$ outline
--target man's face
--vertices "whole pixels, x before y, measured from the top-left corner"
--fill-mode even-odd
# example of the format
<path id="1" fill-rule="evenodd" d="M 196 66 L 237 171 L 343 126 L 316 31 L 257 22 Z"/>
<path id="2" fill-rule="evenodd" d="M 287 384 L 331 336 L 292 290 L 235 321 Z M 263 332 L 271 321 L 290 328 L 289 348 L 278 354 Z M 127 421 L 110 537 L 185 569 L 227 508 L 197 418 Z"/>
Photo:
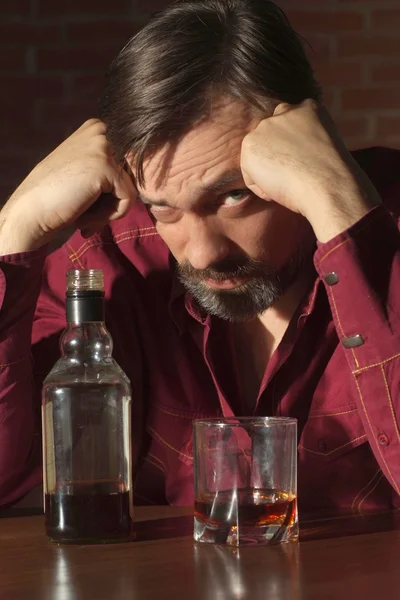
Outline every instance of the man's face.
<path id="1" fill-rule="evenodd" d="M 149 207 L 158 231 L 176 259 L 179 277 L 201 306 L 209 313 L 233 321 L 242 321 L 253 318 L 274 304 L 297 277 L 303 256 L 302 245 L 310 230 L 304 219 L 273 202 L 267 202 L 252 194 L 245 186 L 240 169 L 241 144 L 246 134 L 257 126 L 262 116 L 240 102 L 222 98 L 213 110 L 211 117 L 198 124 L 174 146 L 167 144 L 144 163 L 145 187 L 139 189 L 140 197 Z"/>

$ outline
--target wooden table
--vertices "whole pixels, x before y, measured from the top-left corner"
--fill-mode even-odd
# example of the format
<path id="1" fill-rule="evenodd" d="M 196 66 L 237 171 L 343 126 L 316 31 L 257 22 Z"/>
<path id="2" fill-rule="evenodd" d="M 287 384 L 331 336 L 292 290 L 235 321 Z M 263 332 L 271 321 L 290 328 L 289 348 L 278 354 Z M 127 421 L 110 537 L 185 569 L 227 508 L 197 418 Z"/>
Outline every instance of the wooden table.
<path id="1" fill-rule="evenodd" d="M 130 543 L 99 546 L 56 546 L 45 540 L 43 516 L 15 516 L 0 519 L 0 600 L 93 600 L 314 600 L 378 600 L 384 596 L 394 599 L 400 597 L 400 528 L 398 512 L 363 516 L 319 518 L 302 522 L 301 543 L 263 547 L 251 547 L 236 549 L 194 543 L 192 539 L 192 517 L 190 508 L 164 507 L 138 508 L 136 512 L 137 539 Z"/>

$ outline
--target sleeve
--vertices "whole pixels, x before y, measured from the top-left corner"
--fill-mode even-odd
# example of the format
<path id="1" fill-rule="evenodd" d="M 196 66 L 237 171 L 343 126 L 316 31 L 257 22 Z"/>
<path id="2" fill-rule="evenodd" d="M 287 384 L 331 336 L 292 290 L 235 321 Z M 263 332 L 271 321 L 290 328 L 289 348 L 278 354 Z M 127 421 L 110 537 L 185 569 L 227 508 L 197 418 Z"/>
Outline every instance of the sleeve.
<path id="1" fill-rule="evenodd" d="M 11 505 L 41 483 L 42 478 L 41 455 L 41 389 L 42 381 L 58 357 L 58 340 L 65 323 L 62 297 L 55 290 L 61 289 L 68 260 L 65 252 L 60 250 L 46 259 L 46 247 L 36 251 L 0 257 L 0 507 Z M 57 272 L 60 284 L 49 294 L 50 280 Z"/>
<path id="2" fill-rule="evenodd" d="M 345 353 L 354 385 L 356 401 L 372 449 L 379 465 L 396 492 L 400 494 L 400 252 L 400 235 L 396 221 L 382 205 L 373 210 L 351 228 L 327 243 L 319 245 L 314 258 L 316 268 L 325 285 L 337 332 Z"/>

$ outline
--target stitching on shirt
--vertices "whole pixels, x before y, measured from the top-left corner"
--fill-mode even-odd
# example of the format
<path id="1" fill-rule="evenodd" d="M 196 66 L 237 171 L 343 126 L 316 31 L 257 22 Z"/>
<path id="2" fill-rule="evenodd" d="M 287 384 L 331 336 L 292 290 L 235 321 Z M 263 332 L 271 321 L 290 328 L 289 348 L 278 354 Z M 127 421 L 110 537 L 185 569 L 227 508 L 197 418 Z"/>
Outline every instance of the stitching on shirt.
<path id="1" fill-rule="evenodd" d="M 357 494 L 354 499 L 352 503 L 351 508 L 354 509 L 355 505 L 356 502 L 361 494 L 370 487 L 377 476 L 382 472 L 380 468 L 379 468 L 372 478 Z"/>
<path id="2" fill-rule="evenodd" d="M 15 361 L 7 363 L 1 364 L 0 365 L 0 369 L 9 367 L 17 364 L 29 358 L 32 355 L 28 354 L 23 357 Z"/>
<path id="3" fill-rule="evenodd" d="M 67 246 L 69 249 L 71 253 L 71 254 L 69 257 L 69 258 L 73 263 L 75 260 L 78 262 L 79 267 L 83 269 L 83 266 L 77 255 L 77 254 L 73 249 L 71 245 L 67 242 Z M 72 260 L 72 256 L 74 257 Z"/>
<path id="4" fill-rule="evenodd" d="M 149 454 L 148 455 L 143 457 L 143 459 L 151 464 L 161 471 L 165 476 L 167 475 L 166 466 L 153 455 Z"/>
<path id="5" fill-rule="evenodd" d="M 334 295 L 332 288 L 329 288 L 332 300 L 332 301 L 336 315 L 342 336 L 345 337 L 344 331 L 341 323 L 336 303 Z M 356 367 L 358 368 L 359 366 L 358 360 L 355 353 L 355 352 L 353 348 L 351 350 Z"/>
<path id="6" fill-rule="evenodd" d="M 138 233 L 152 230 L 154 231 L 157 229 L 153 226 L 149 227 L 132 229 L 127 230 L 114 235 L 114 239 L 119 239 L 117 238 L 122 237 L 127 234 L 135 233 L 137 232 Z"/>
<path id="7" fill-rule="evenodd" d="M 321 258 L 319 262 L 322 263 L 328 256 L 339 248 L 347 243 L 351 240 L 351 238 L 347 238 L 347 239 L 341 242 L 330 250 L 322 257 Z"/>
<path id="8" fill-rule="evenodd" d="M 330 250 L 322 257 L 321 258 L 319 262 L 321 263 L 324 259 L 337 249 L 353 239 L 353 238 L 350 237 L 345 240 L 341 242 Z M 365 224 L 355 232 L 353 233 L 354 237 L 357 237 L 360 233 L 366 229 L 371 225 L 371 221 L 369 221 Z"/>
<path id="9" fill-rule="evenodd" d="M 357 407 L 356 409 L 334 413 L 325 414 L 313 415 L 309 415 L 309 419 L 321 418 L 326 417 L 330 417 L 343 415 L 353 413 L 358 411 Z"/>
<path id="10" fill-rule="evenodd" d="M 388 383 L 384 369 L 383 365 L 381 365 L 381 370 L 385 385 L 388 399 L 391 412 L 395 429 L 396 431 L 398 440 L 400 441 L 400 434 L 394 411 L 392 399 Z"/>
<path id="11" fill-rule="evenodd" d="M 165 473 L 166 475 L 167 473 L 167 469 L 165 463 L 160 459 L 156 456 L 149 452 L 148 451 L 147 456 L 148 456 L 154 460 L 164 469 Z"/>
<path id="12" fill-rule="evenodd" d="M 358 505 L 358 510 L 361 514 L 361 507 L 364 502 L 367 498 L 367 497 L 371 495 L 378 485 L 382 479 L 384 475 L 382 472 L 381 475 L 373 487 L 362 499 Z"/>
<path id="13" fill-rule="evenodd" d="M 375 367 L 384 365 L 385 364 L 390 361 L 400 357 L 400 353 L 397 354 L 380 362 L 354 370 L 352 375 L 357 375 L 362 372 Z"/>
<path id="14" fill-rule="evenodd" d="M 372 434 L 373 434 L 373 430 L 371 422 L 365 405 L 360 387 L 358 382 L 357 377 L 354 377 L 355 382 L 360 398 L 364 412 Z M 392 474 L 386 462 L 379 444 L 377 444 L 377 447 L 382 460 L 389 474 L 392 481 L 394 487 L 398 495 L 400 495 L 400 491 Z"/>
<path id="15" fill-rule="evenodd" d="M 153 236 L 157 236 L 159 235 L 158 232 L 153 232 L 151 233 L 147 233 L 143 234 L 135 235 L 132 234 L 128 236 L 118 240 L 114 240 L 117 245 L 128 240 L 132 239 L 136 239 Z"/>
<path id="16" fill-rule="evenodd" d="M 139 232 L 151 230 L 155 230 L 155 226 L 153 226 L 151 227 L 132 229 L 127 230 L 113 236 L 115 240 L 116 239 L 129 233 Z M 87 240 L 76 250 L 77 251 L 72 253 L 77 254 L 79 254 L 82 250 L 85 251 L 86 246 L 88 246 L 91 242 L 91 240 Z M 69 246 L 71 250 L 73 249 Z"/>
<path id="17" fill-rule="evenodd" d="M 193 457 L 186 454 L 182 452 L 176 448 L 171 445 L 165 440 L 153 429 L 149 426 L 148 425 L 148 430 L 160 441 L 172 450 L 183 457 L 192 461 Z"/>
<path id="18" fill-rule="evenodd" d="M 193 416 L 189 416 L 181 414 L 177 412 L 172 411 L 159 407 L 158 407 L 160 411 L 164 413 L 172 416 L 179 417 L 190 420 L 192 420 L 195 418 L 193 414 Z"/>
<path id="19" fill-rule="evenodd" d="M 328 456 L 349 445 L 366 437 L 367 437 L 367 434 L 363 434 L 363 435 L 356 438 L 338 447 L 337 447 L 329 452 L 320 452 L 309 449 L 299 444 L 299 448 L 301 448 L 306 451 L 311 453 L 324 456 Z"/>
<path id="20" fill-rule="evenodd" d="M 127 236 L 120 239 L 115 239 L 111 242 L 103 242 L 102 240 L 96 239 L 90 240 L 81 246 L 81 248 L 75 252 L 73 251 L 69 258 L 73 263 L 80 258 L 91 248 L 103 245 L 114 244 L 119 244 L 130 239 L 139 238 L 137 239 L 146 237 L 159 235 L 158 232 L 147 233 L 141 234 L 139 229 L 137 234 L 132 234 Z M 126 235 L 129 231 L 119 234 L 119 236 Z"/>

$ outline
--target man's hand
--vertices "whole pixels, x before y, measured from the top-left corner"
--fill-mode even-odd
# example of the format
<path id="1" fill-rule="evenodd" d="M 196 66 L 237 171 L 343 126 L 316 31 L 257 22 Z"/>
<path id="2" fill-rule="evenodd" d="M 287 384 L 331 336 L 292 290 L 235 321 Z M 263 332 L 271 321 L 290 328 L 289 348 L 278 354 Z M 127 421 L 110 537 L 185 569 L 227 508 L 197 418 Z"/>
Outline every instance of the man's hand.
<path id="1" fill-rule="evenodd" d="M 318 106 L 313 100 L 307 100 L 297 106 L 282 104 L 278 105 L 272 117 L 262 120 L 257 127 L 244 138 L 242 147 L 241 166 L 246 185 L 258 196 L 268 201 L 274 201 L 295 212 L 302 214 L 310 222 L 319 241 L 326 242 L 355 223 L 380 202 L 379 194 L 346 149 L 326 109 Z"/>
<path id="2" fill-rule="evenodd" d="M 0 255 L 27 251 L 38 248 L 52 240 L 57 232 L 72 226 L 81 229 L 84 235 L 90 235 L 110 221 L 120 218 L 128 212 L 136 196 L 135 187 L 129 175 L 118 166 L 113 157 L 112 150 L 106 138 L 105 124 L 95 119 L 86 122 L 45 159 L 37 165 L 7 202 L 0 214 Z M 109 194 L 100 201 L 96 202 L 102 194 Z"/>

